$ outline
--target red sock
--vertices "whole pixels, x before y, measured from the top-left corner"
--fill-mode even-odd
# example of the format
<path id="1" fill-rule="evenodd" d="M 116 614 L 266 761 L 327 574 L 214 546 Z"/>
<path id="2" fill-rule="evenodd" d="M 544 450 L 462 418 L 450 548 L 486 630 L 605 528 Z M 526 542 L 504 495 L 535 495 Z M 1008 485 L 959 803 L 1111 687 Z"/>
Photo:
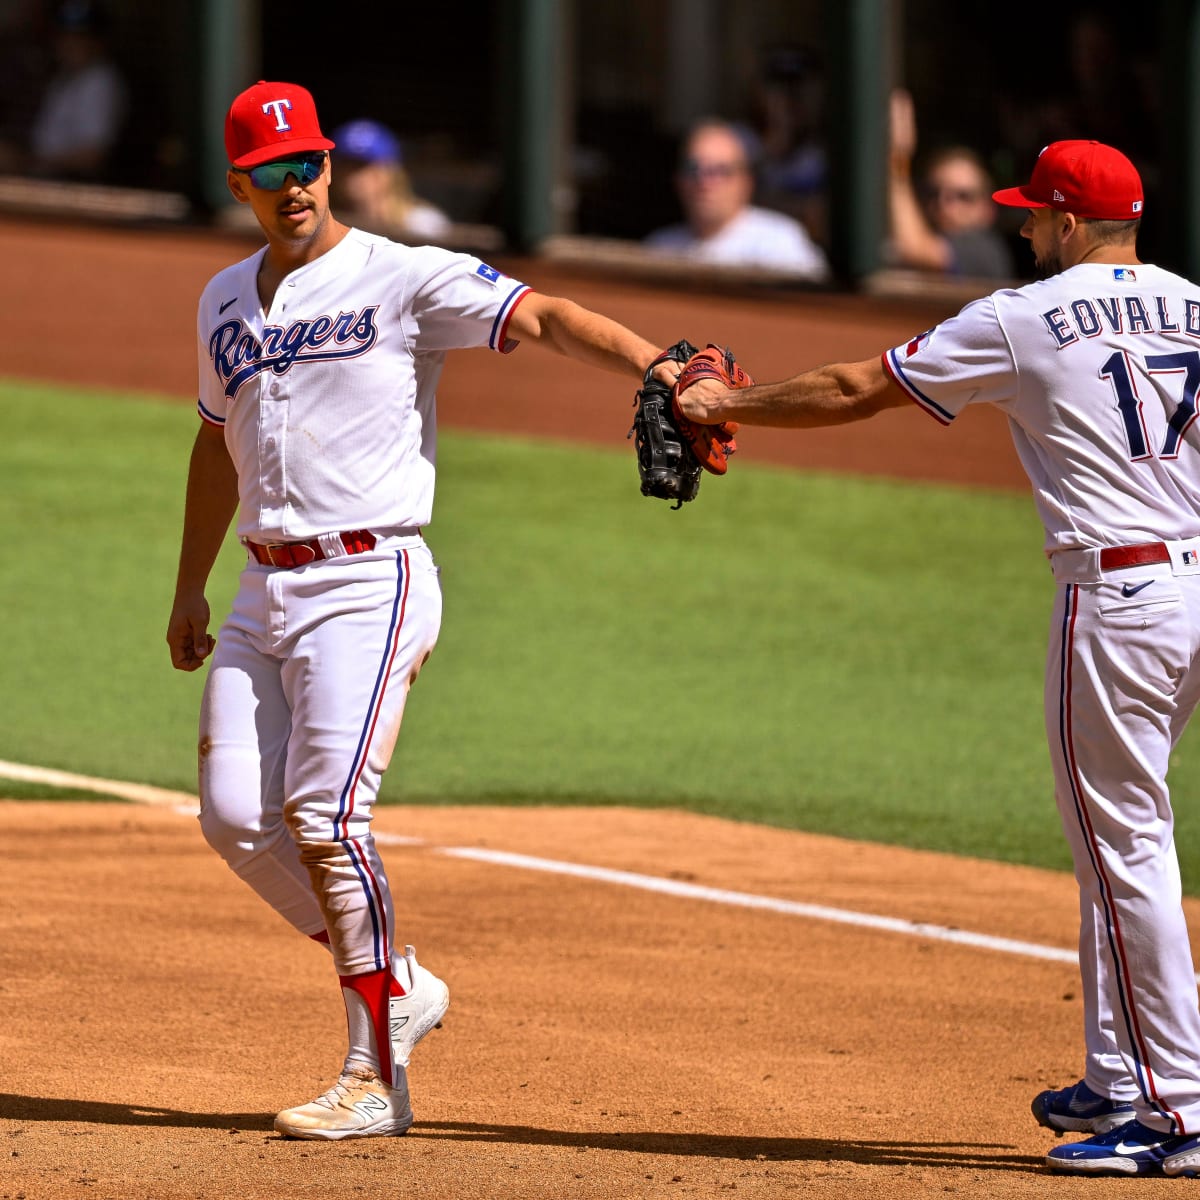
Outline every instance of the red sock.
<path id="1" fill-rule="evenodd" d="M 375 1035 L 380 1077 L 390 1085 L 394 1085 L 394 1072 L 390 1038 L 389 997 L 392 993 L 389 983 L 393 978 L 390 968 L 352 976 L 339 976 L 341 987 L 350 989 L 362 998 L 367 1007 Z"/>

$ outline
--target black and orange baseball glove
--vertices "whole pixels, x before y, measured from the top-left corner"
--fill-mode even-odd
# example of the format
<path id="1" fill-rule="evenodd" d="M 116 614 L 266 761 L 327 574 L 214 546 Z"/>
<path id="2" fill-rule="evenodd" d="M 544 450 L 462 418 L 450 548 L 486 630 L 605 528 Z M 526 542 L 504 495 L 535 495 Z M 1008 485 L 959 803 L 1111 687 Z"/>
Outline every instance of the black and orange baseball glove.
<path id="1" fill-rule="evenodd" d="M 728 387 L 750 387 L 752 380 L 730 353 L 711 344 L 702 351 L 683 339 L 663 351 L 648 367 L 634 401 L 637 410 L 629 436 L 634 438 L 642 495 L 675 501 L 675 509 L 697 496 L 702 471 L 725 475 L 729 457 L 736 449 L 734 422 L 711 426 L 694 423 L 681 413 L 676 398 L 679 392 L 700 378 L 717 378 Z M 682 369 L 674 388 L 654 377 L 656 367 L 666 361 L 680 362 Z"/>

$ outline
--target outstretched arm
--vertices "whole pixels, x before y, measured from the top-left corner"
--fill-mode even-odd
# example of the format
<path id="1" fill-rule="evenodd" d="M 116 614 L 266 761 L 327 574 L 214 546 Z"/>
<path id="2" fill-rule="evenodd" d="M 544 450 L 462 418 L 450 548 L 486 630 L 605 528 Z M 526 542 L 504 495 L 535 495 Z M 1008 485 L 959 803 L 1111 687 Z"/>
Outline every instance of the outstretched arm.
<path id="1" fill-rule="evenodd" d="M 887 374 L 879 357 L 858 362 L 826 365 L 777 383 L 761 384 L 742 389 L 729 389 L 712 379 L 701 379 L 682 392 L 678 400 L 685 416 L 707 425 L 730 421 L 751 425 L 804 428 L 836 425 L 866 419 L 887 408 L 911 404 L 909 397 Z"/>
<path id="2" fill-rule="evenodd" d="M 614 320 L 589 310 L 567 299 L 530 292 L 522 300 L 512 315 L 508 331 L 513 337 L 539 344 L 578 361 L 641 379 L 647 367 L 658 355 L 661 349 Z M 669 374 L 668 383 L 679 373 L 677 363 L 659 368 Z"/>
<path id="3" fill-rule="evenodd" d="M 210 614 L 205 594 L 206 583 L 237 505 L 238 490 L 236 473 L 225 444 L 223 430 L 206 422 L 201 425 L 194 444 L 189 467 L 181 550 L 174 603 L 166 636 L 173 664 L 179 670 L 194 671 L 201 665 L 216 643 L 208 633 Z"/>

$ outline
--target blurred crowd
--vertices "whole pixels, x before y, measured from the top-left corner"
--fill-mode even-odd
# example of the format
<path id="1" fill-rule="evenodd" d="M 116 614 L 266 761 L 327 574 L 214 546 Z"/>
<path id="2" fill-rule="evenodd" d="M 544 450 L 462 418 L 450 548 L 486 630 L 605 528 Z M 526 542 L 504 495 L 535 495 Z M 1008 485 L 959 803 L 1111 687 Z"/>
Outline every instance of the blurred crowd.
<path id="1" fill-rule="evenodd" d="M 109 43 L 111 28 L 108 10 L 95 0 L 67 0 L 56 7 L 47 21 L 37 5 L 11 20 L 0 41 L 0 171 L 61 179 L 93 180 L 105 177 L 127 115 L 128 93 L 123 75 L 112 58 Z"/>
<path id="2" fill-rule="evenodd" d="M 827 63 L 816 45 L 778 44 L 761 51 L 741 92 L 712 87 L 727 103 L 673 134 L 635 108 L 589 112 L 582 100 L 570 162 L 575 232 L 634 240 L 655 258 L 748 268 L 818 285 L 830 280 L 830 189 Z M 1076 5 L 1054 50 L 1062 69 L 1049 75 L 1028 64 L 1006 64 L 1013 86 L 990 96 L 985 123 L 947 102 L 961 85 L 954 71 L 928 71 L 921 44 L 906 45 L 902 68 L 920 83 L 889 95 L 886 176 L 887 236 L 880 255 L 886 265 L 943 278 L 1010 279 L 1030 270 L 1012 214 L 1003 214 L 989 198 L 997 179 L 1025 172 L 1043 144 L 1065 137 L 1095 137 L 1120 147 L 1136 162 L 1151 194 L 1156 182 L 1154 137 L 1161 123 L 1153 56 L 1130 50 L 1107 9 Z M 0 5 L 0 174 L 145 185 L 130 170 L 132 87 L 113 51 L 123 44 L 111 11 L 132 12 L 111 0 L 12 0 Z M 364 113 L 335 130 L 334 203 L 349 221 L 414 243 L 450 239 L 456 223 L 484 221 L 500 211 L 498 174 L 473 154 L 471 163 L 491 181 L 489 195 L 467 206 L 448 183 L 433 201 L 423 194 L 423 177 L 410 168 L 408 134 L 380 120 L 367 102 Z M 654 191 L 664 154 L 673 164 L 669 183 Z M 959 41 L 971 42 L 973 28 L 963 28 Z"/>
<path id="3" fill-rule="evenodd" d="M 1062 67 L 1047 75 L 1033 63 L 1006 65 L 1008 88 L 990 89 L 982 59 L 970 91 L 964 92 L 961 71 L 941 69 L 934 77 L 923 71 L 918 46 L 911 69 L 922 80 L 919 92 L 896 87 L 887 99 L 886 238 L 880 254 L 884 265 L 943 279 L 986 282 L 1030 276 L 1034 266 L 1018 234 L 1023 215 L 999 208 L 990 198 L 998 179 L 1027 173 L 1044 144 L 1066 138 L 1093 138 L 1118 146 L 1135 161 L 1151 194 L 1156 184 L 1157 138 L 1162 125 L 1155 54 L 1131 41 L 1118 17 L 1100 5 L 1063 16 L 1061 48 L 1042 47 Z M 739 261 L 758 267 L 769 261 L 796 278 L 821 282 L 828 275 L 830 189 L 826 116 L 828 94 L 825 63 L 815 46 L 774 47 L 765 55 L 749 101 L 735 119 L 724 122 L 706 121 L 683 138 L 675 189 L 685 224 L 651 234 L 645 245 L 655 251 L 681 252 L 710 261 Z M 981 123 L 954 99 L 988 94 L 991 119 Z M 700 167 L 737 166 L 739 185 L 712 169 L 702 178 Z M 721 152 L 712 151 L 714 127 L 724 127 Z M 918 115 L 934 129 L 931 136 L 919 136 Z M 963 50 L 973 43 L 972 30 L 959 30 Z M 954 47 L 939 41 L 942 56 Z"/>

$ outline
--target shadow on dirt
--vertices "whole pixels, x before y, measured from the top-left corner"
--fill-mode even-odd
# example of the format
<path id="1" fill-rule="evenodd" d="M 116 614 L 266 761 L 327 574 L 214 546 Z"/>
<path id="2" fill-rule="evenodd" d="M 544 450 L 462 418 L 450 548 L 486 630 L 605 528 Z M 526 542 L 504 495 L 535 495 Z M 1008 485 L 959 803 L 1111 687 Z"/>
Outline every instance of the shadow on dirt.
<path id="1" fill-rule="evenodd" d="M 1041 1167 L 1042 1157 L 1017 1153 L 1012 1145 L 1000 1144 L 942 1143 L 845 1139 L 733 1136 L 714 1134 L 641 1131 L 622 1132 L 568 1131 L 518 1126 L 418 1121 L 410 1130 L 407 1137 L 487 1143 L 566 1147 L 656 1155 L 720 1158 L 748 1161 L 803 1161 L 850 1162 L 877 1165 L 915 1165 L 1011 1171 Z"/>
<path id="2" fill-rule="evenodd" d="M 766 1162 L 773 1161 L 846 1162 L 876 1165 L 907 1165 L 1021 1172 L 1042 1167 L 1042 1158 L 1016 1153 L 1014 1147 L 1001 1143 L 985 1144 L 739 1136 L 685 1132 L 632 1131 L 628 1132 L 567 1131 L 526 1126 L 446 1122 L 418 1122 L 410 1130 L 407 1137 L 479 1143 L 573 1148 L 587 1150 Z M 139 1105 L 0 1094 L 0 1120 L 211 1129 L 273 1133 L 273 1113 L 202 1113 Z"/>
<path id="3" fill-rule="evenodd" d="M 163 1127 L 230 1129 L 253 1131 L 272 1131 L 274 1114 L 263 1113 L 203 1113 L 179 1111 L 148 1105 L 110 1103 L 59 1098 L 34 1097 L 0 1093 L 0 1120 L 52 1122 L 79 1122 L 96 1124 Z"/>

